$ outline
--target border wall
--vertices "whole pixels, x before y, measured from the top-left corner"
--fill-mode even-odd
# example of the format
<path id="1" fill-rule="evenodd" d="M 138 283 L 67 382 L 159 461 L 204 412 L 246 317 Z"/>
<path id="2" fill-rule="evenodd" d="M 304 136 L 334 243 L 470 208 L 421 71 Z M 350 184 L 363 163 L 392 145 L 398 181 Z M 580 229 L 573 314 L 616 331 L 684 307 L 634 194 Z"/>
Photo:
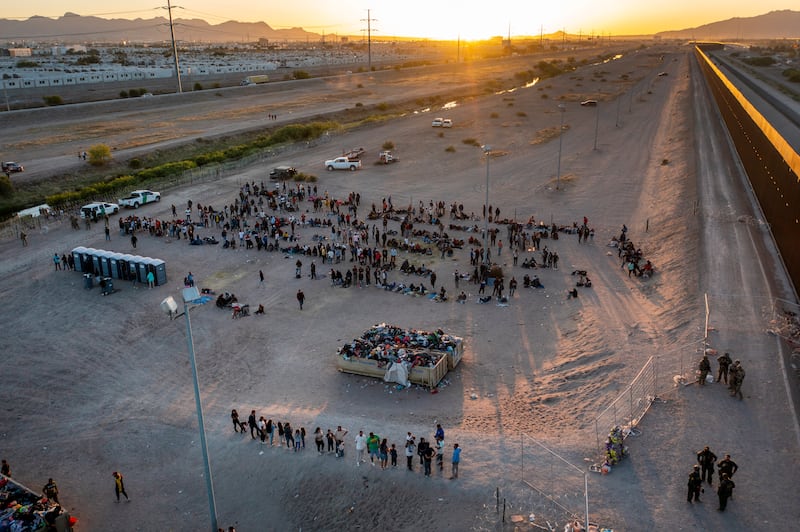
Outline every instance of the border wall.
<path id="1" fill-rule="evenodd" d="M 800 232 L 800 156 L 757 109 L 741 93 L 698 46 L 694 49 L 697 60 L 712 93 L 764 215 L 769 225 L 785 266 L 796 289 L 800 284 L 800 248 L 797 244 L 797 236 Z"/>

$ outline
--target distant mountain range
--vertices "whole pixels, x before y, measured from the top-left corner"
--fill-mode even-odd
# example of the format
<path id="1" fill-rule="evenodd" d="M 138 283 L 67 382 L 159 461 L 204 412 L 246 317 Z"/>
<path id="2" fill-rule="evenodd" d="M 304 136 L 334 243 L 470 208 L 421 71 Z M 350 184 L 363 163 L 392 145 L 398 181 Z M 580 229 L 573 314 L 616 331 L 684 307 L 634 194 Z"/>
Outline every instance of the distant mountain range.
<path id="1" fill-rule="evenodd" d="M 36 16 L 23 20 L 0 19 L 0 43 L 14 42 L 19 45 L 23 42 L 56 42 L 66 44 L 78 44 L 96 42 L 117 42 L 144 43 L 165 42 L 170 40 L 168 21 L 164 16 L 148 19 L 109 19 L 67 13 L 58 19 Z M 665 39 L 736 40 L 800 38 L 800 11 L 782 10 L 753 17 L 735 18 L 686 29 L 661 32 L 655 35 Z M 321 35 L 300 28 L 274 29 L 264 22 L 255 23 L 231 21 L 213 25 L 201 19 L 175 19 L 175 37 L 179 42 L 190 43 L 257 42 L 261 37 L 272 42 L 319 40 Z"/>
<path id="2" fill-rule="evenodd" d="M 58 42 L 66 44 L 78 44 L 90 42 L 115 42 L 148 43 L 170 41 L 168 19 L 161 17 L 146 19 L 108 19 L 67 13 L 63 16 L 55 19 L 37 16 L 24 20 L 0 19 L 0 43 L 13 42 Z M 264 22 L 254 23 L 231 21 L 213 25 L 201 19 L 174 19 L 175 38 L 180 42 L 203 42 L 207 43 L 236 42 L 254 42 L 264 38 L 272 42 L 316 40 L 321 39 L 319 34 L 308 32 L 301 28 L 281 29 L 274 29 Z"/>
<path id="3" fill-rule="evenodd" d="M 800 11 L 783 10 L 770 12 L 766 14 L 752 17 L 740 18 L 732 18 L 727 20 L 711 23 L 697 27 L 674 31 L 661 32 L 656 35 L 665 39 L 729 40 L 780 39 L 800 39 Z"/>

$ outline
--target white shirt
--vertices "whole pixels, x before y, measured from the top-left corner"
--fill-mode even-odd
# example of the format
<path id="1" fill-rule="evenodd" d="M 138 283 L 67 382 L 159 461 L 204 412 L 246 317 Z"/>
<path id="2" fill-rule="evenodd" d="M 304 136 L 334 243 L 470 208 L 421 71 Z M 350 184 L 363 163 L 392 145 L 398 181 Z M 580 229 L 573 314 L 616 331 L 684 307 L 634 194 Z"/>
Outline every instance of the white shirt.
<path id="1" fill-rule="evenodd" d="M 366 448 L 366 437 L 362 434 L 360 434 L 355 437 L 355 446 L 356 450 L 362 450 Z"/>

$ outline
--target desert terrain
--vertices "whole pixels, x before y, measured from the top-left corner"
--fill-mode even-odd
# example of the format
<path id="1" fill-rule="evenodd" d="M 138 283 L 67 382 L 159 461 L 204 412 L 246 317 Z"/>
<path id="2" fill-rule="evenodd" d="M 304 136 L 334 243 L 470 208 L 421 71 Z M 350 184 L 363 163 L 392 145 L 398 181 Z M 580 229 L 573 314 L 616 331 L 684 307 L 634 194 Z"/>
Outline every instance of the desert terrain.
<path id="1" fill-rule="evenodd" d="M 135 251 L 111 218 L 111 242 L 105 242 L 102 224 L 74 232 L 66 220 L 48 220 L 24 248 L 13 237 L 0 241 L 3 372 L 0 454 L 11 463 L 15 478 L 36 490 L 54 477 L 64 506 L 79 519 L 78 530 L 197 530 L 210 528 L 183 319 L 169 321 L 158 307 L 166 296 L 180 297 L 183 277 L 191 270 L 199 287 L 232 292 L 253 308 L 263 303 L 267 314 L 236 320 L 210 303 L 191 310 L 219 525 L 239 530 L 536 530 L 564 524 L 567 516 L 521 482 L 523 457 L 532 437 L 583 470 L 601 459 L 594 420 L 637 374 L 649 357 L 656 357 L 658 398 L 627 443 L 630 454 L 608 475 L 588 475 L 590 520 L 615 530 L 756 530 L 793 528 L 800 517 L 794 498 L 800 440 L 781 339 L 768 334 L 774 298 L 796 300 L 689 50 L 646 48 L 511 92 L 458 101 L 447 110 L 429 109 L 341 134 L 209 182 L 165 192 L 163 202 L 136 210 L 137 215 L 171 220 L 170 204 L 183 208 L 188 200 L 219 208 L 234 201 L 242 184 L 266 182 L 270 167 L 285 163 L 319 176 L 318 191 L 343 200 L 351 192 L 361 193 L 360 216 L 389 196 L 395 206 L 458 202 L 481 217 L 487 166 L 482 150 L 464 139 L 491 146 L 489 203 L 501 209 L 501 218 L 571 225 L 586 216 L 596 235 L 585 245 L 569 234 L 542 243 L 560 254 L 559 269 L 527 270 L 513 266 L 509 247 L 492 258 L 521 283 L 507 306 L 476 303 L 477 286 L 461 282 L 470 299 L 465 305 L 400 295 L 375 288 L 333 288 L 328 277 L 294 279 L 295 255 L 207 246 L 141 234 Z M 337 372 L 335 349 L 380 321 L 420 329 L 440 328 L 465 339 L 465 358 L 434 393 L 416 386 L 400 390 L 374 379 Z M 79 245 L 161 258 L 166 261 L 169 284 L 152 289 L 124 284 L 110 297 L 84 288 L 81 274 L 54 270 L 50 257 Z M 452 79 L 363 83 L 360 89 L 343 80 L 340 92 L 317 98 L 275 90 L 248 104 L 265 113 L 277 106 L 281 122 L 391 97 L 434 93 L 444 84 L 469 86 L 496 74 L 486 72 Z M 401 446 L 408 431 L 430 439 L 438 422 L 446 430 L 445 472 L 426 479 L 420 471 L 390 470 L 355 464 L 352 437 L 362 428 Z M 730 398 L 723 384 L 678 386 L 673 376 L 694 373 L 704 333 L 704 293 L 712 304 L 710 345 L 741 360 L 747 371 L 743 401 Z M 134 145 L 147 131 L 131 108 L 99 119 L 86 104 L 88 131 L 131 119 L 114 137 L 120 156 L 186 136 L 223 133 L 256 115 L 229 109 L 172 137 Z M 716 512 L 716 497 L 707 485 L 702 504 L 686 503 L 686 478 L 704 444 L 738 462 L 735 496 L 725 513 Z M 231 430 L 231 408 L 306 427 L 308 448 L 301 454 L 263 445 Z M 16 138 L 52 171 L 68 163 L 90 134 L 58 140 L 51 126 L 15 123 Z M 623 227 L 658 271 L 651 279 L 629 278 L 609 242 Z M 452 296 L 454 271 L 470 271 L 468 245 L 450 257 L 408 255 L 410 262 L 432 268 Z M 546 490 L 580 516 L 574 473 L 543 460 L 540 473 L 551 482 Z M 341 425 L 350 431 L 345 459 L 315 453 L 310 433 Z M 368 149 L 363 170 L 325 173 L 321 161 L 355 145 Z M 214 111 L 201 104 L 165 106 L 158 113 L 174 122 Z M 384 167 L 371 164 L 383 141 L 393 141 L 401 162 Z M 460 479 L 449 480 L 449 448 L 457 441 L 463 449 Z M 131 503 L 115 504 L 112 471 L 122 471 Z M 567 300 L 577 269 L 587 270 L 594 286 Z M 524 273 L 538 274 L 545 289 L 521 288 Z M 508 505 L 505 525 L 494 509 L 497 489 Z M 431 129 L 432 117 L 452 117 L 453 129 Z M 300 226 L 301 245 L 326 231 Z M 294 297 L 299 288 L 307 295 L 302 312 Z M 598 107 L 580 107 L 585 97 L 599 100 Z M 519 262 L 542 254 L 524 249 Z M 410 282 L 395 269 L 388 280 Z M 466 239 L 472 234 L 454 229 L 452 236 Z M 200 232 L 219 238 L 220 229 Z M 317 261 L 318 275 L 329 271 Z"/>

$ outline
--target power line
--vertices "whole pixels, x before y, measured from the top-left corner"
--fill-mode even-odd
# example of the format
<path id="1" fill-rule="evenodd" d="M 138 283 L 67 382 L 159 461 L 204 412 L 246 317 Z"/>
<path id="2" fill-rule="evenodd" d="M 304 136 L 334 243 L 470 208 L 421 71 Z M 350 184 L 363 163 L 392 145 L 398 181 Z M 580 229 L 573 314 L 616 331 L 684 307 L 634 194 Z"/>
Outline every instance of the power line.
<path id="1" fill-rule="evenodd" d="M 167 9 L 169 16 L 169 24 L 174 60 L 174 65 L 176 74 L 178 93 L 182 93 L 182 89 L 177 48 L 174 33 L 174 27 L 172 15 L 172 9 L 174 9 L 171 5 L 170 0 L 167 0 L 167 6 L 161 9 Z M 212 506 L 212 521 L 216 527 L 216 515 L 215 515 Z"/>
<path id="2" fill-rule="evenodd" d="M 368 71 L 371 71 L 371 35 L 372 31 L 378 31 L 371 28 L 371 22 L 376 21 L 377 23 L 377 19 L 372 19 L 370 16 L 371 11 L 369 8 L 367 11 L 367 19 L 361 19 L 362 22 L 365 21 L 367 22 L 367 30 L 366 28 L 368 39 Z"/>

